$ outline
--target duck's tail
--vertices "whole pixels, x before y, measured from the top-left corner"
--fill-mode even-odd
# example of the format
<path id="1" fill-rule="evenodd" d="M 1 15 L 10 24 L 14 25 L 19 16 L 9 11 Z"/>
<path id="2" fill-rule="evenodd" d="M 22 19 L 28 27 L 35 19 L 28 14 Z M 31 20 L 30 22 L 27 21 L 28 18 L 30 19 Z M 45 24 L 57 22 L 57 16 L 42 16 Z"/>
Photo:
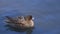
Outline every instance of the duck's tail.
<path id="1" fill-rule="evenodd" d="M 4 16 L 7 18 L 7 21 L 5 22 L 10 23 L 15 23 L 17 21 L 12 18 L 8 16 Z"/>
<path id="2" fill-rule="evenodd" d="M 11 17 L 7 16 L 4 17 L 8 18 L 6 19 L 13 20 Z"/>

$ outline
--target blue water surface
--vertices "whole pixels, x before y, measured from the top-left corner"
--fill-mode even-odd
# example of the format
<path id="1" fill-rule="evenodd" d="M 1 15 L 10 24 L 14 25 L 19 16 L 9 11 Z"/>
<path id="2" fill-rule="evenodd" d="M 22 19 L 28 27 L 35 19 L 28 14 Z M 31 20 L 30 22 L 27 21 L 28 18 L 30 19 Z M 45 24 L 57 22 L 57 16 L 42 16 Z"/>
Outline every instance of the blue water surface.
<path id="1" fill-rule="evenodd" d="M 60 34 L 60 0 L 0 0 L 0 34 Z M 5 17 L 5 16 L 9 16 L 14 17 L 14 18 L 18 16 L 22 16 L 23 14 L 23 16 L 28 15 L 32 15 L 35 19 L 34 20 L 35 24 L 35 28 L 34 29 L 33 28 L 31 32 L 25 31 L 24 32 L 18 31 L 12 29 L 12 30 L 6 27 L 5 26 L 5 21 L 4 23 Z"/>

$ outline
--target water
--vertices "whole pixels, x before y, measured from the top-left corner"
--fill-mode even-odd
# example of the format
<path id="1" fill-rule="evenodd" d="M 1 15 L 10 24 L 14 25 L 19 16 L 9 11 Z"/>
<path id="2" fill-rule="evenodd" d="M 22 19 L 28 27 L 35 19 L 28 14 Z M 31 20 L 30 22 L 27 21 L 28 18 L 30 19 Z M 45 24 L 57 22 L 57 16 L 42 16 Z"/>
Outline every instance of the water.
<path id="1" fill-rule="evenodd" d="M 60 0 L 0 0 L 0 34 L 29 34 L 27 33 L 34 34 L 60 34 Z M 14 17 L 23 15 L 23 16 L 27 15 L 31 15 L 30 14 L 34 16 L 32 17 L 36 18 L 34 20 L 35 24 L 35 28 L 33 29 L 31 30 L 33 31 L 28 30 L 30 31 L 26 31 L 22 32 L 15 29 L 15 30 L 10 28 L 10 29 L 6 27 L 5 26 L 5 21 L 4 23 L 5 17 L 5 16 L 9 16 Z"/>

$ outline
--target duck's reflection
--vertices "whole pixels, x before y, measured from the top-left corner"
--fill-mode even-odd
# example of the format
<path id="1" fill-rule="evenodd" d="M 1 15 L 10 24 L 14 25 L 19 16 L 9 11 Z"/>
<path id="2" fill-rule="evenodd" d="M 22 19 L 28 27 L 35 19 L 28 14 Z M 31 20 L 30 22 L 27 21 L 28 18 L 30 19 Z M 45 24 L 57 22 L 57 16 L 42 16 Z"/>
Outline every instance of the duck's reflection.
<path id="1" fill-rule="evenodd" d="M 19 32 L 26 32 L 26 34 L 32 34 L 33 29 L 34 29 L 34 27 L 32 28 L 24 28 L 26 29 L 20 28 L 16 28 L 9 25 L 5 25 L 6 28 L 7 26 L 7 30 L 9 30 Z"/>

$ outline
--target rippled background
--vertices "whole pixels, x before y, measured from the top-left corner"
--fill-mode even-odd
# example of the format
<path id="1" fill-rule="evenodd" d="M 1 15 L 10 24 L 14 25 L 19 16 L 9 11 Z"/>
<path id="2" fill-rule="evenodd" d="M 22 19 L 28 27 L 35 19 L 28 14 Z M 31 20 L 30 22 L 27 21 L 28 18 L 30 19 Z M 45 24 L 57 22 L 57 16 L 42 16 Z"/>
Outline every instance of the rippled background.
<path id="1" fill-rule="evenodd" d="M 5 17 L 5 16 L 9 16 L 14 17 L 20 16 L 24 15 L 22 16 L 29 15 L 34 15 L 32 16 L 36 19 L 34 19 L 35 24 L 35 28 L 32 30 L 33 31 L 29 33 L 31 34 L 60 34 L 60 0 L 0 0 L 0 34 L 27 34 L 29 32 L 23 31 L 25 32 L 19 32 L 17 31 L 16 33 L 16 30 L 13 30 L 13 31 L 10 29 L 6 27 L 5 26 L 5 21 L 4 23 Z"/>

